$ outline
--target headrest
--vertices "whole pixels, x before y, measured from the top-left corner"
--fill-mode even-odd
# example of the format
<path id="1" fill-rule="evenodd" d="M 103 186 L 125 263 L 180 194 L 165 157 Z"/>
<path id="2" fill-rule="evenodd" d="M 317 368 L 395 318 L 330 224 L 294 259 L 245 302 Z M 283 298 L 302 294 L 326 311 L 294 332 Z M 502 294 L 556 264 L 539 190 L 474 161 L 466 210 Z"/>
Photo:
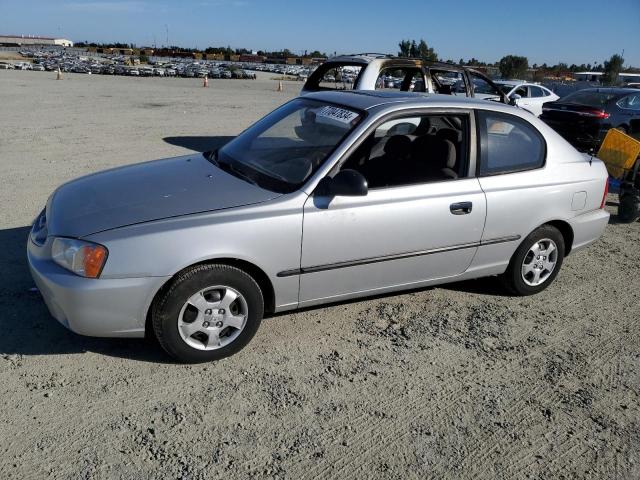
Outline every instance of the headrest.
<path id="1" fill-rule="evenodd" d="M 409 155 L 411 151 L 412 140 L 410 136 L 404 135 L 394 135 L 389 138 L 384 146 L 384 150 L 385 154 L 396 157 L 405 157 Z"/>
<path id="2" fill-rule="evenodd" d="M 436 134 L 437 137 L 453 142 L 455 144 L 461 142 L 462 138 L 462 134 L 460 131 L 450 128 L 443 128 L 438 130 Z"/>
<path id="3" fill-rule="evenodd" d="M 433 168 L 454 168 L 456 163 L 456 151 L 453 142 L 436 136 L 427 135 L 419 138 L 414 141 L 412 147 L 413 157 L 417 159 L 423 159 Z"/>
<path id="4" fill-rule="evenodd" d="M 427 116 L 423 116 L 425 117 L 422 117 L 418 126 L 414 131 L 415 136 L 416 135 L 423 135 L 429 133 L 432 127 L 431 121 L 429 117 Z"/>

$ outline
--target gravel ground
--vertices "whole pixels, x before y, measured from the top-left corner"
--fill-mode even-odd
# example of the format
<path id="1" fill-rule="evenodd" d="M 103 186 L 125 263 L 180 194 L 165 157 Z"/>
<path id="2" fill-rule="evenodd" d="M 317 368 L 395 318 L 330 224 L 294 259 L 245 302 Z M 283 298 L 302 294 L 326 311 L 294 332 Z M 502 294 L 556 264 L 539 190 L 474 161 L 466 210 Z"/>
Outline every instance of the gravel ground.
<path id="1" fill-rule="evenodd" d="M 506 297 L 492 278 L 308 310 L 266 319 L 252 343 L 241 353 L 220 362 L 195 366 L 173 365 L 153 341 L 83 338 L 67 331 L 50 317 L 28 274 L 24 254 L 28 226 L 54 188 L 65 180 L 109 167 L 188 152 L 175 144 L 193 143 L 206 136 L 232 136 L 297 92 L 301 84 L 285 83 L 285 93 L 275 93 L 276 82 L 263 75 L 256 81 L 213 80 L 205 90 L 197 79 L 146 79 L 66 74 L 61 82 L 48 72 L 0 71 L 0 329 L 0 478 L 292 478 L 442 478 L 461 479 L 640 478 L 640 335 L 639 224 L 625 225 L 613 218 L 603 238 L 588 250 L 569 256 L 553 287 L 532 298 Z M 615 212 L 616 195 L 610 195 L 608 208 Z"/>

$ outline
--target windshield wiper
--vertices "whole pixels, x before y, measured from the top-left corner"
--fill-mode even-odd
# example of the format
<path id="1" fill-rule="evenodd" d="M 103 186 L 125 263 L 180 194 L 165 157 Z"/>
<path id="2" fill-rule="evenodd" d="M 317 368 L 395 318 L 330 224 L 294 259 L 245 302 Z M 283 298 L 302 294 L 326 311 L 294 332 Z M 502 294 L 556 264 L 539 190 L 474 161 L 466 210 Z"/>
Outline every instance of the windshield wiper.
<path id="1" fill-rule="evenodd" d="M 223 170 L 254 185 L 258 185 L 256 181 L 241 170 L 236 167 L 230 162 L 222 162 L 218 157 L 217 150 L 210 155 L 209 159 L 214 165 Z"/>

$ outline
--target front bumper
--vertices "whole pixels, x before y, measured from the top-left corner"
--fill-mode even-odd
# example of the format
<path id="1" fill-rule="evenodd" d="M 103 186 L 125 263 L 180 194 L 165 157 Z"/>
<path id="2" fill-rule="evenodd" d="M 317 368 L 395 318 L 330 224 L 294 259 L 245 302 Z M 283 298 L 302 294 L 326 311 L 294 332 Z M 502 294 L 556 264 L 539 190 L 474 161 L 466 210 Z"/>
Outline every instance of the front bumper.
<path id="1" fill-rule="evenodd" d="M 74 332 L 82 335 L 102 337 L 143 337 L 145 333 L 145 324 L 147 312 L 155 294 L 170 277 L 125 278 L 117 279 L 88 279 L 69 272 L 52 261 L 50 257 L 50 238 L 46 243 L 41 248 L 28 239 L 27 256 L 31 274 L 52 316 L 62 324 Z"/>

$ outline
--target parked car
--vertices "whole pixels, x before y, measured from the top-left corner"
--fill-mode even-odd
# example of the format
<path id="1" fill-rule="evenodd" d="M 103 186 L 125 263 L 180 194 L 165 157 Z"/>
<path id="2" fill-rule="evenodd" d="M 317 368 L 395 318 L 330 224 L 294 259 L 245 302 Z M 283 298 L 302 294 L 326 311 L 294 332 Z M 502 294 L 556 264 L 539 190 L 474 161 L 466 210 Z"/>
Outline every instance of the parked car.
<path id="1" fill-rule="evenodd" d="M 53 316 L 78 334 L 111 337 L 142 337 L 148 324 L 167 353 L 184 362 L 208 361 L 231 355 L 244 347 L 258 330 L 263 314 L 418 287 L 498 274 L 514 294 L 530 296 L 552 284 L 567 254 L 582 249 L 600 237 L 610 216 L 603 208 L 608 176 L 603 162 L 582 155 L 536 117 L 518 109 L 496 103 L 443 95 L 426 96 L 407 92 L 321 92 L 294 99 L 268 115 L 218 150 L 119 168 L 74 180 L 56 189 L 34 223 L 28 242 L 28 260 L 34 280 Z M 398 119 L 419 127 L 410 134 L 398 134 Z"/>
<path id="2" fill-rule="evenodd" d="M 503 80 L 494 82 L 502 88 L 510 99 L 515 101 L 516 105 L 538 116 L 542 115 L 542 107 L 545 102 L 552 102 L 560 99 L 560 97 L 547 88 L 541 85 L 514 80 Z"/>
<path id="3" fill-rule="evenodd" d="M 398 88 L 402 91 L 412 90 L 416 92 L 451 94 L 461 93 L 469 97 L 476 97 L 506 103 L 511 103 L 504 92 L 487 76 L 476 70 L 451 64 L 436 62 L 425 62 L 419 59 L 398 57 L 382 54 L 357 54 L 333 57 L 322 64 L 309 76 L 302 89 L 302 94 L 325 90 L 375 90 L 383 88 Z M 345 72 L 353 73 L 353 81 L 345 82 Z M 458 92 L 452 87 L 457 81 L 461 87 Z M 397 82 L 389 77 L 400 77 Z"/>
<path id="4" fill-rule="evenodd" d="M 547 103 L 543 106 L 543 112 L 540 118 L 564 137 L 577 148 L 585 151 L 598 148 L 610 128 L 617 128 L 628 134 L 636 134 L 640 132 L 640 93 L 637 89 L 625 88 L 591 88 L 577 91 L 570 94 L 555 102 Z"/>

